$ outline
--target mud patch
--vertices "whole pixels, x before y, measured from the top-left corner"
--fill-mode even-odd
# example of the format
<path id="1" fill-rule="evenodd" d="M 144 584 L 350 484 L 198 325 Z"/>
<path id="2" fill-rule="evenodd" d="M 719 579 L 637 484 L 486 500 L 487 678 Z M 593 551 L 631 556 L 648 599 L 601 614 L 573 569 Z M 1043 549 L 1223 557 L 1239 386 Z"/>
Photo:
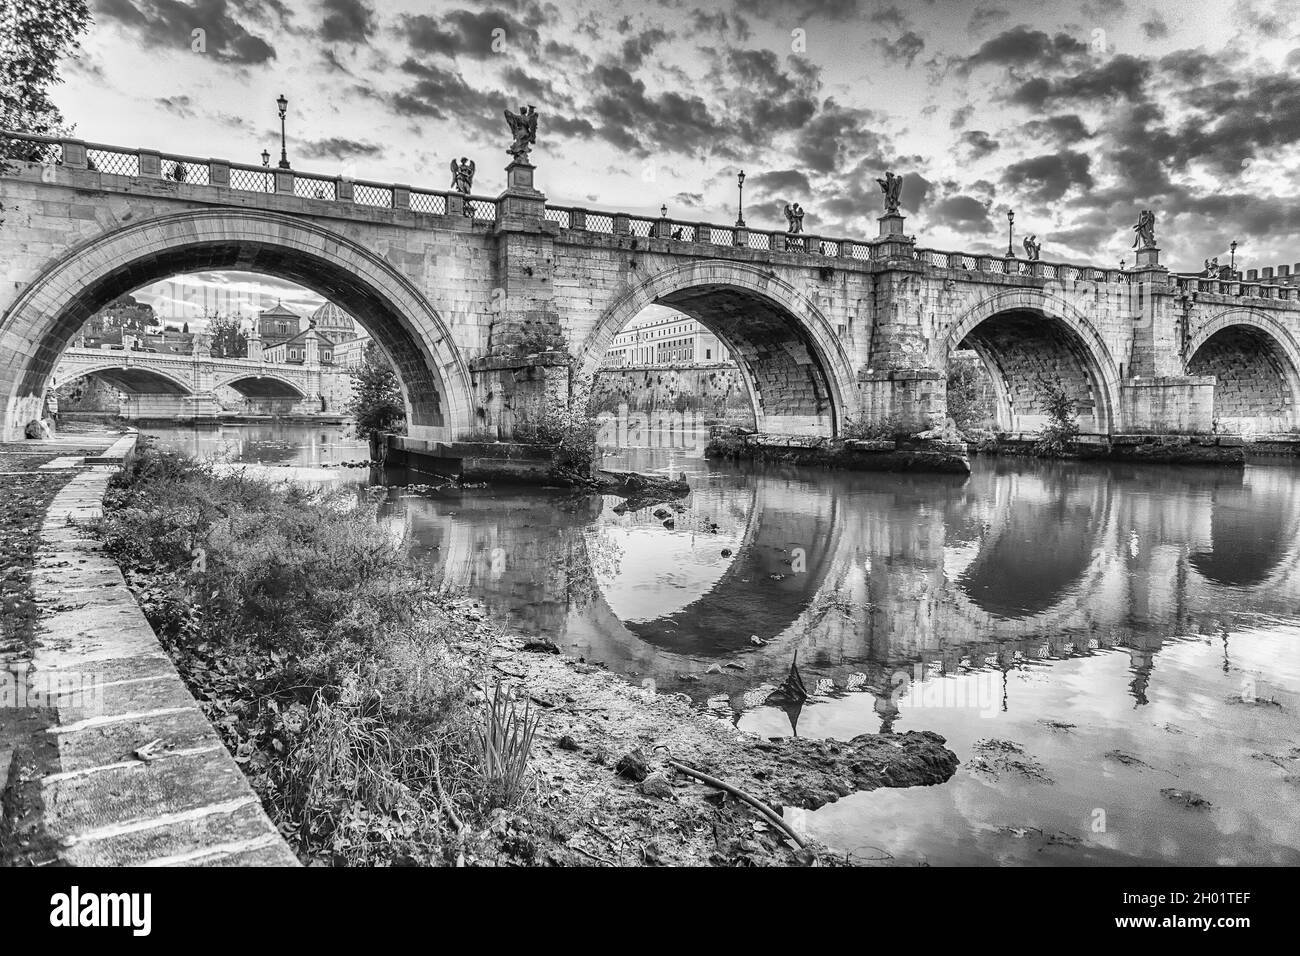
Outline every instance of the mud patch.
<path id="1" fill-rule="evenodd" d="M 1168 799 L 1189 809 L 1200 810 L 1210 809 L 1212 805 L 1209 801 L 1199 794 L 1192 791 L 1172 788 L 1164 788 L 1159 792 Z"/>
<path id="2" fill-rule="evenodd" d="M 975 756 L 969 764 L 971 771 L 995 780 L 1005 775 L 1016 776 L 1026 780 L 1049 784 L 1054 782 L 1037 759 L 1026 753 L 1021 745 L 1012 741 L 995 739 L 982 739 L 974 745 Z"/>

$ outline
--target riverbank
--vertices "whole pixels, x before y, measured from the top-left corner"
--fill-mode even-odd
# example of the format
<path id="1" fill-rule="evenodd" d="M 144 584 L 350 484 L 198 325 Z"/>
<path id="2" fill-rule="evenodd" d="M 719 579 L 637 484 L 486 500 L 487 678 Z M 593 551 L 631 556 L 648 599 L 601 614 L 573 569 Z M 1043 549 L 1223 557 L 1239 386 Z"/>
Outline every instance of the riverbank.
<path id="1" fill-rule="evenodd" d="M 271 414 L 225 413 L 219 415 L 157 418 L 143 417 L 125 418 L 116 412 L 75 411 L 59 413 L 57 420 L 60 430 L 66 423 L 74 430 L 93 424 L 129 427 L 187 426 L 209 428 L 235 424 L 340 425 L 349 423 L 351 419 L 342 414 Z"/>
<path id="2" fill-rule="evenodd" d="M 703 452 L 706 458 L 720 460 L 741 460 L 781 463 L 861 471 L 897 472 L 922 472 L 969 475 L 970 466 L 965 443 L 930 440 L 898 441 L 890 439 L 870 440 L 837 439 L 763 434 L 718 429 Z"/>
<path id="3" fill-rule="evenodd" d="M 774 806 L 815 808 L 858 790 L 939 783 L 953 774 L 957 760 L 935 734 L 868 735 L 843 743 L 802 740 L 765 741 L 698 711 L 683 698 L 650 694 L 595 666 L 560 656 L 553 645 L 514 638 L 488 623 L 483 609 L 444 593 L 376 522 L 369 495 L 268 484 L 237 474 L 220 475 L 176 457 L 149 451 L 114 484 L 99 530 L 186 683 L 242 768 L 271 818 L 305 862 L 320 864 L 790 864 L 844 861 L 814 845 L 802 849 L 752 809 L 668 764 L 669 758 L 725 781 Z M 485 740 L 493 739 L 490 702 L 501 688 L 513 689 L 518 719 L 537 720 L 528 771 L 523 780 L 503 778 Z"/>
<path id="4" fill-rule="evenodd" d="M 1146 435 L 1080 436 L 1049 455 L 1044 455 L 1039 437 L 1035 435 L 1022 434 L 1018 435 L 1000 435 L 971 445 L 972 452 L 1013 457 L 1048 457 L 1071 460 L 1091 460 L 1133 463 L 1180 465 L 1208 465 L 1238 467 L 1245 465 L 1250 444 L 1240 436 L 1222 435 Z M 1281 443 L 1272 443 L 1259 454 L 1282 456 L 1283 452 L 1275 451 Z"/>

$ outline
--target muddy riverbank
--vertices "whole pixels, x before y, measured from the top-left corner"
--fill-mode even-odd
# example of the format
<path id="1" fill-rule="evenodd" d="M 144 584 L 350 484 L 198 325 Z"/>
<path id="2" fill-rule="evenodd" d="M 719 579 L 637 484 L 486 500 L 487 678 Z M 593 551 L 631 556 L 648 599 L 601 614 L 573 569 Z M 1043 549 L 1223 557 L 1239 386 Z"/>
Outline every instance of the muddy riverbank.
<path id="1" fill-rule="evenodd" d="M 559 654 L 527 650 L 529 642 L 488 627 L 476 633 L 475 640 L 489 643 L 489 672 L 517 684 L 535 705 L 540 718 L 532 765 L 537 777 L 537 807 L 550 826 L 517 832 L 514 841 L 489 840 L 483 850 L 484 860 L 497 856 L 542 863 L 628 865 L 748 865 L 841 864 L 847 861 L 814 842 L 801 850 L 749 806 L 673 767 L 672 760 L 733 785 L 777 810 L 792 808 L 813 810 L 859 791 L 941 784 L 953 775 L 958 759 L 934 733 L 865 734 L 846 742 L 789 737 L 766 739 L 738 729 L 725 719 L 698 711 L 684 695 L 669 695 L 634 686 L 612 672 Z M 617 769 L 630 755 L 641 770 Z M 474 620 L 482 612 L 468 605 L 459 612 Z"/>

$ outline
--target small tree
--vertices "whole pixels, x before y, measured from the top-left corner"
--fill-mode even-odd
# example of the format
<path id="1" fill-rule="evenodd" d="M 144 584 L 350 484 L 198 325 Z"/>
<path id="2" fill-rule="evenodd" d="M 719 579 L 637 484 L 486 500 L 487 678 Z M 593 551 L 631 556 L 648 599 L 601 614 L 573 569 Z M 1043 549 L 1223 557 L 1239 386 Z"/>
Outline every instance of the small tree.
<path id="1" fill-rule="evenodd" d="M 598 438 L 599 426 L 591 378 L 575 380 L 566 393 L 557 388 L 550 389 L 536 414 L 522 416 L 514 430 L 514 439 L 522 443 L 549 446 L 555 448 L 555 464 L 561 472 L 585 476 L 590 475 L 591 468 L 599 456 Z"/>
<path id="2" fill-rule="evenodd" d="M 382 432 L 405 433 L 406 413 L 398 376 L 373 340 L 365 348 L 360 366 L 350 373 L 353 387 L 353 395 L 347 406 L 347 411 L 355 420 L 356 433 L 360 437 L 371 438 Z"/>
<path id="3" fill-rule="evenodd" d="M 1048 419 L 1041 429 L 1035 445 L 1035 453 L 1044 457 L 1059 457 L 1065 454 L 1081 432 L 1075 414 L 1076 404 L 1061 384 L 1040 379 L 1039 389 Z"/>
<path id="4" fill-rule="evenodd" d="M 211 337 L 210 350 L 214 358 L 245 358 L 248 354 L 248 334 L 242 330 L 239 317 L 214 314 L 207 317 L 208 323 L 208 332 Z"/>

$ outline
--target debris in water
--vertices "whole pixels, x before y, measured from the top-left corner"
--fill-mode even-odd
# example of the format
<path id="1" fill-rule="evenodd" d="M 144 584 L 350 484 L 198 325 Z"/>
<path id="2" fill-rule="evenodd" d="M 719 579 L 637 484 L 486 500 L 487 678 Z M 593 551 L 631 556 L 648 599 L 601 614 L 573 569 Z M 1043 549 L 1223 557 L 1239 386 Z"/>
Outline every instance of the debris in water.
<path id="1" fill-rule="evenodd" d="M 1213 805 L 1202 796 L 1192 791 L 1188 791 L 1171 788 L 1164 788 L 1159 792 L 1165 797 L 1190 809 L 1208 809 Z"/>

